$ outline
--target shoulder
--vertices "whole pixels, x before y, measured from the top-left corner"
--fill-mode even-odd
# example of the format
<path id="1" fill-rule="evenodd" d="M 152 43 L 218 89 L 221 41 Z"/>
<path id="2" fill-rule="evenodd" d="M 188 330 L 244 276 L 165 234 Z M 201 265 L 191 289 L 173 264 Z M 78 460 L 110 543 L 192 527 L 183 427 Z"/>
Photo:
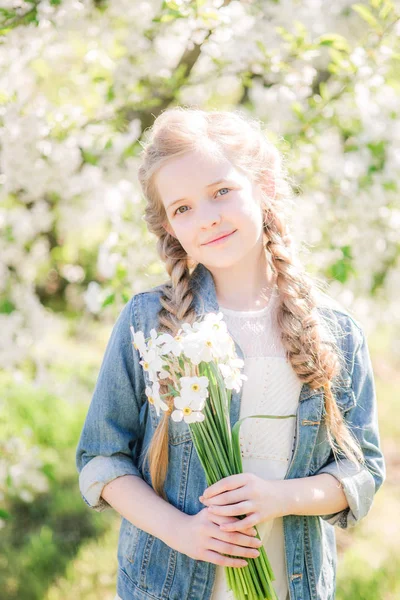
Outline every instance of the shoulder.
<path id="1" fill-rule="evenodd" d="M 315 296 L 317 303 L 317 309 L 324 331 L 328 338 L 334 337 L 337 343 L 346 339 L 346 347 L 352 346 L 353 350 L 361 345 L 364 335 L 363 326 L 353 313 L 347 308 L 343 306 L 340 302 L 321 290 L 317 290 Z"/>
<path id="2" fill-rule="evenodd" d="M 157 326 L 155 322 L 159 311 L 161 307 L 160 298 L 161 297 L 164 284 L 161 284 L 147 290 L 134 294 L 128 301 L 123 308 L 122 311 L 126 320 L 129 320 L 134 329 L 142 329 L 148 322 L 152 327 Z"/>

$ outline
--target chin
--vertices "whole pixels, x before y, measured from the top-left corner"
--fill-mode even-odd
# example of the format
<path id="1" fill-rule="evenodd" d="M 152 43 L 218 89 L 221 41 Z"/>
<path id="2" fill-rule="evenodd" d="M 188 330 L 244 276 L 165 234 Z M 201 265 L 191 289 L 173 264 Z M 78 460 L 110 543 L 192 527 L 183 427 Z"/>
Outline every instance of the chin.
<path id="1" fill-rule="evenodd" d="M 221 257 L 218 259 L 216 259 L 212 261 L 207 261 L 207 263 L 203 261 L 202 260 L 203 263 L 209 270 L 214 268 L 215 269 L 225 269 L 230 268 L 236 265 L 240 259 L 241 258 L 235 257 Z"/>

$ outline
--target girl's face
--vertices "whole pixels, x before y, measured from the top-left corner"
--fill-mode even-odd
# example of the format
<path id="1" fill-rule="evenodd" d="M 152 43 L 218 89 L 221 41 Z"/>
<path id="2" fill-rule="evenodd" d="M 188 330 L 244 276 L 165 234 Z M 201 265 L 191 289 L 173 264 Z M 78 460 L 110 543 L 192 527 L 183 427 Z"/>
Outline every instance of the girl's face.
<path id="1" fill-rule="evenodd" d="M 260 204 L 260 188 L 256 185 L 240 170 L 236 168 L 226 159 L 216 159 L 199 152 L 193 151 L 182 156 L 174 158 L 160 168 L 155 176 L 156 185 L 167 215 L 167 222 L 163 225 L 169 233 L 178 239 L 182 246 L 193 261 L 202 263 L 210 269 L 227 268 L 260 252 L 263 242 L 263 219 Z M 212 240 L 227 234 L 232 234 L 218 242 L 208 243 Z"/>

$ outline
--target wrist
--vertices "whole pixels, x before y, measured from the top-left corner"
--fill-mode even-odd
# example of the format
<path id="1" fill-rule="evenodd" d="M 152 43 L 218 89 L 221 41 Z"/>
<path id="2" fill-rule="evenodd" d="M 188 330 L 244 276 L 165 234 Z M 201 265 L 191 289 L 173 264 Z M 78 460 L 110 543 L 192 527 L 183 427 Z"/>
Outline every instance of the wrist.
<path id="1" fill-rule="evenodd" d="M 289 515 L 294 514 L 295 504 L 295 500 L 294 496 L 290 487 L 290 480 L 280 480 L 279 483 L 280 483 L 279 506 L 280 507 L 279 514 L 281 517 Z"/>
<path id="2" fill-rule="evenodd" d="M 159 538 L 163 540 L 162 541 L 173 549 L 181 552 L 180 543 L 184 538 L 183 531 L 188 525 L 188 521 L 191 516 L 177 509 L 174 509 L 174 511 L 169 518 L 165 521 L 166 526 L 163 530 L 163 535 Z"/>

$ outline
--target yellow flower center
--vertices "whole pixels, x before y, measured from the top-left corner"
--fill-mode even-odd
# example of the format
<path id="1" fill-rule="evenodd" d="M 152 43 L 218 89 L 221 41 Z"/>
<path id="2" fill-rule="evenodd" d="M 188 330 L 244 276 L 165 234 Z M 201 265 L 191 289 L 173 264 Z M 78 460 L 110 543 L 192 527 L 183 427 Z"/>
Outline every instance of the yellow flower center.
<path id="1" fill-rule="evenodd" d="M 148 362 L 144 362 L 143 366 L 144 370 L 148 370 L 149 368 L 149 364 Z"/>
<path id="2" fill-rule="evenodd" d="M 192 413 L 192 409 L 189 407 L 185 407 L 183 410 L 184 415 L 187 416 L 191 414 Z"/>
<path id="3" fill-rule="evenodd" d="M 136 343 L 134 341 L 133 345 L 136 350 L 138 350 L 138 347 Z"/>
<path id="4" fill-rule="evenodd" d="M 213 324 L 213 329 L 217 329 L 216 330 L 220 329 L 220 325 L 218 323 L 214 323 L 216 324 Z"/>
<path id="5" fill-rule="evenodd" d="M 206 344 L 208 347 L 212 347 L 212 343 L 209 339 L 208 341 L 207 339 Z"/>
<path id="6" fill-rule="evenodd" d="M 148 401 L 152 404 L 154 404 L 154 398 L 152 396 L 148 396 Z"/>
<path id="7" fill-rule="evenodd" d="M 180 341 L 182 340 L 182 336 L 178 335 L 177 334 L 174 338 L 175 340 L 179 342 Z"/>
<path id="8" fill-rule="evenodd" d="M 198 384 L 194 383 L 191 387 L 192 391 L 196 391 L 195 392 L 199 391 L 200 387 Z"/>

